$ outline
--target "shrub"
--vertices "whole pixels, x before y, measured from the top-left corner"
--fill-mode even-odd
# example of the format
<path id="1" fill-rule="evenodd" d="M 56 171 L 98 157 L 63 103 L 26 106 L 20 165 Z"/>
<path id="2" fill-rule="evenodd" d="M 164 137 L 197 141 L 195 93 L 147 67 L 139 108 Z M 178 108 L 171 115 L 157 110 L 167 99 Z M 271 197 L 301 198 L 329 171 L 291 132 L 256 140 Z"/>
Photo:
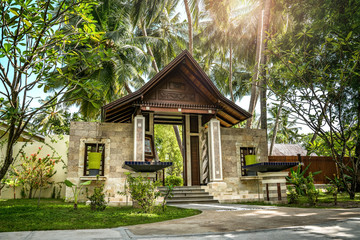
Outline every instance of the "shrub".
<path id="1" fill-rule="evenodd" d="M 126 190 L 125 188 L 126 193 L 118 192 L 123 195 L 127 195 L 127 192 L 129 192 L 131 196 L 133 202 L 138 204 L 139 207 L 146 213 L 150 213 L 153 211 L 155 204 L 156 198 L 160 196 L 160 192 L 155 189 L 160 185 L 159 182 L 154 182 L 151 180 L 145 177 L 140 176 L 136 177 L 133 177 L 129 174 L 127 174 L 127 183 Z"/>
<path id="2" fill-rule="evenodd" d="M 107 205 L 107 203 L 105 199 L 106 196 L 104 192 L 104 184 L 102 184 L 98 187 L 95 187 L 94 190 L 93 194 L 89 197 L 87 194 L 87 197 L 90 201 L 90 206 L 91 210 L 103 211 L 106 209 Z M 87 192 L 88 194 L 88 190 L 87 188 Z"/>
<path id="3" fill-rule="evenodd" d="M 286 187 L 288 188 L 288 200 L 289 204 L 297 204 L 299 201 L 299 195 L 296 191 L 292 186 L 291 186 Z"/>
<path id="4" fill-rule="evenodd" d="M 172 198 L 173 196 L 173 192 L 172 194 L 174 186 L 173 185 L 169 185 L 165 187 L 167 188 L 165 193 L 163 194 L 162 195 L 163 199 L 162 208 L 165 213 L 166 205 L 166 201 L 168 198 Z"/>
<path id="5" fill-rule="evenodd" d="M 310 205 L 314 206 L 317 204 L 318 200 L 318 198 L 320 194 L 319 190 L 316 189 L 314 183 L 313 174 L 310 172 L 308 176 L 305 178 L 306 194 L 308 201 Z"/>
<path id="6" fill-rule="evenodd" d="M 50 156 L 49 154 L 43 158 L 39 157 L 42 148 L 40 146 L 38 151 L 30 156 L 27 156 L 23 153 L 21 153 L 21 164 L 17 167 L 12 169 L 11 175 L 18 179 L 18 180 L 24 187 L 29 189 L 28 197 L 31 198 L 33 197 L 38 189 L 40 189 L 39 197 L 40 197 L 42 188 L 44 188 L 53 183 L 51 177 L 56 173 L 55 168 L 55 164 L 59 162 L 60 160 Z"/>
<path id="7" fill-rule="evenodd" d="M 170 176 L 166 176 L 165 181 L 165 185 L 168 186 L 172 185 L 173 186 L 183 186 L 183 179 L 180 177 L 173 175 L 168 175 Z"/>

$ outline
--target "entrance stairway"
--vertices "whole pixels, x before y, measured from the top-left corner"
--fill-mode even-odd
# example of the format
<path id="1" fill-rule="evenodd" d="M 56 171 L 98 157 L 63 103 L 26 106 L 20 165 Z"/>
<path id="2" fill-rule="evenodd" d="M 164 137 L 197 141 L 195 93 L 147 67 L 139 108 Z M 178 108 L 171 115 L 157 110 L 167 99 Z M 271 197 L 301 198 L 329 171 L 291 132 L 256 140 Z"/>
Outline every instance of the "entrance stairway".
<path id="1" fill-rule="evenodd" d="M 196 203 L 219 203 L 218 200 L 213 199 L 213 196 L 212 196 L 207 192 L 199 186 L 184 186 L 180 187 L 174 187 L 173 192 L 173 197 L 165 201 L 169 204 L 177 204 Z M 166 187 L 160 187 L 157 189 L 163 193 L 165 193 L 167 189 Z"/>

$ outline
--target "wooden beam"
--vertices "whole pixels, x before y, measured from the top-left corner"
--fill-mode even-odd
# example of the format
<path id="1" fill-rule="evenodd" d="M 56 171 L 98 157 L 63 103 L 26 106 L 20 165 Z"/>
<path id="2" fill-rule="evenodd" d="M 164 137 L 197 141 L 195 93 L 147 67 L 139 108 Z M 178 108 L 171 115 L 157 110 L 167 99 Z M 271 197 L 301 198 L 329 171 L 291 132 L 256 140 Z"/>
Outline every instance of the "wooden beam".
<path id="1" fill-rule="evenodd" d="M 122 121 L 122 120 L 130 117 L 131 119 L 132 114 L 126 114 L 128 115 L 123 115 L 113 119 L 110 121 L 108 122 L 117 122 Z"/>
<path id="2" fill-rule="evenodd" d="M 127 105 L 125 106 L 124 106 L 120 108 L 112 109 L 109 111 L 105 111 L 105 118 L 108 118 L 118 113 L 127 109 L 128 108 L 132 108 L 132 105 Z"/>
<path id="3" fill-rule="evenodd" d="M 214 114 L 215 112 L 215 110 L 209 110 L 211 109 L 206 110 L 200 109 L 194 109 L 178 108 L 154 107 L 141 107 L 141 110 L 146 111 L 152 111 L 157 112 L 155 111 L 162 112 L 173 112 L 186 113 L 203 114 Z M 180 111 L 178 110 L 181 109 Z"/>
<path id="4" fill-rule="evenodd" d="M 227 123 L 227 124 L 232 126 L 236 124 L 237 123 L 229 122 L 229 120 L 224 118 L 218 113 L 216 116 L 219 120 L 224 122 Z"/>
<path id="5" fill-rule="evenodd" d="M 111 121 L 115 119 L 119 116 L 122 116 L 134 111 L 134 109 L 130 108 L 128 109 L 127 110 L 122 112 L 121 115 L 115 115 L 111 117 L 106 116 L 105 119 L 107 121 Z"/>

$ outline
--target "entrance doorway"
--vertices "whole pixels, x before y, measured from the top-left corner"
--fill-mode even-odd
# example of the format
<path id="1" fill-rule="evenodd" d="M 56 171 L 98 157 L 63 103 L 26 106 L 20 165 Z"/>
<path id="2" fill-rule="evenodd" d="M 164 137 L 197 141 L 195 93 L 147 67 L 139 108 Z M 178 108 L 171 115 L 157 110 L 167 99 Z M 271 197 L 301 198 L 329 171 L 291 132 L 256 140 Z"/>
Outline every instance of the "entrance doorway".
<path id="1" fill-rule="evenodd" d="M 197 115 L 173 114 L 175 115 L 160 113 L 154 113 L 153 116 L 154 132 L 155 146 L 157 150 L 160 161 L 168 161 L 173 162 L 173 166 L 167 169 L 167 174 L 169 174 L 182 177 L 184 186 L 197 186 L 201 184 L 200 175 L 201 169 L 200 154 L 199 131 L 201 124 L 201 118 Z M 177 137 L 175 133 L 176 131 L 173 126 L 177 126 L 179 133 Z M 182 149 L 180 149 L 178 142 L 180 141 L 182 145 Z"/>
<path id="2" fill-rule="evenodd" d="M 172 162 L 173 165 L 165 169 L 165 176 L 174 176 L 183 179 L 183 159 L 182 155 L 175 132 L 173 125 L 178 128 L 180 135 L 180 143 L 182 143 L 183 136 L 182 135 L 183 129 L 182 125 L 157 124 L 154 124 L 154 141 L 158 159 L 162 162 Z"/>

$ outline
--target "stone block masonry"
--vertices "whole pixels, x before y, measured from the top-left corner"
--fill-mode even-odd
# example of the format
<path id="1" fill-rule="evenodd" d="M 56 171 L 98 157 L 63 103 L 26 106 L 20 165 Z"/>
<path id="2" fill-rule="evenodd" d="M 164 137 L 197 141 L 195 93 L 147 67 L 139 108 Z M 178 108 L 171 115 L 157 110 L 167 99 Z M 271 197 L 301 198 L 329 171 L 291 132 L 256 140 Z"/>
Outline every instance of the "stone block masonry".
<path id="1" fill-rule="evenodd" d="M 67 179 L 76 184 L 89 180 L 94 180 L 93 183 L 89 188 L 90 190 L 89 194 L 92 194 L 92 187 L 95 186 L 96 177 L 84 176 L 85 144 L 88 143 L 100 143 L 105 144 L 104 177 L 100 180 L 104 182 L 106 194 L 110 201 L 114 202 L 118 205 L 123 205 L 130 204 L 128 200 L 123 196 L 118 194 L 118 191 L 123 192 L 124 190 L 127 170 L 123 169 L 122 166 L 125 161 L 132 161 L 134 154 L 134 143 L 133 124 L 121 123 L 106 123 L 84 122 L 72 122 L 70 129 L 69 149 L 68 160 L 68 172 Z M 72 200 L 73 196 L 71 189 L 67 187 L 66 192 L 66 200 Z M 79 199 L 81 201 L 86 201 L 86 195 L 82 193 Z"/>

